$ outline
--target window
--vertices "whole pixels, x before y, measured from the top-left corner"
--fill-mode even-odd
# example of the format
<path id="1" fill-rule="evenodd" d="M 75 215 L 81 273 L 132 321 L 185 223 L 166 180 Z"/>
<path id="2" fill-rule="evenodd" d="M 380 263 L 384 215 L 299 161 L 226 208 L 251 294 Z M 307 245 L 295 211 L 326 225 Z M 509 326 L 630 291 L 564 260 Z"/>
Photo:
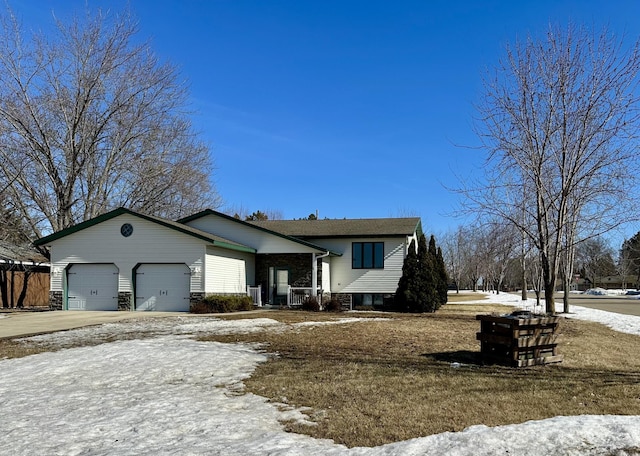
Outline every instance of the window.
<path id="1" fill-rule="evenodd" d="M 384 242 L 354 242 L 352 245 L 352 269 L 384 269 Z"/>
<path id="2" fill-rule="evenodd" d="M 127 223 L 126 223 L 122 225 L 120 231 L 122 235 L 122 236 L 127 237 L 131 236 L 133 232 L 133 228 L 131 224 Z"/>
<path id="3" fill-rule="evenodd" d="M 353 293 L 352 296 L 352 304 L 354 309 L 357 310 L 359 309 L 382 308 L 386 307 L 390 305 L 389 303 L 392 298 L 392 295 L 388 294 L 372 293 L 374 294 L 364 293 Z"/>

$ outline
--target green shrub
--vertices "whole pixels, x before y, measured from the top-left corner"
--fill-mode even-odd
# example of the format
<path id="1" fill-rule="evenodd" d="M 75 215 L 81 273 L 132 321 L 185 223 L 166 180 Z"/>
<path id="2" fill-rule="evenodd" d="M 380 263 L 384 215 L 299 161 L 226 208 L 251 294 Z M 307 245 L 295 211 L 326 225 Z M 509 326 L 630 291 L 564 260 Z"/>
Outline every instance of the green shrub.
<path id="1" fill-rule="evenodd" d="M 223 313 L 243 311 L 253 310 L 254 308 L 253 302 L 251 296 L 239 295 L 207 295 L 203 300 L 191 306 L 190 313 Z"/>
<path id="2" fill-rule="evenodd" d="M 342 309 L 342 304 L 339 300 L 335 299 L 330 299 L 332 300 L 327 301 L 324 306 L 324 310 L 328 312 L 342 312 L 343 308 Z"/>
<path id="3" fill-rule="evenodd" d="M 302 310 L 315 312 L 319 312 L 320 310 L 320 305 L 316 297 L 312 296 L 310 296 L 305 299 L 302 305 Z"/>

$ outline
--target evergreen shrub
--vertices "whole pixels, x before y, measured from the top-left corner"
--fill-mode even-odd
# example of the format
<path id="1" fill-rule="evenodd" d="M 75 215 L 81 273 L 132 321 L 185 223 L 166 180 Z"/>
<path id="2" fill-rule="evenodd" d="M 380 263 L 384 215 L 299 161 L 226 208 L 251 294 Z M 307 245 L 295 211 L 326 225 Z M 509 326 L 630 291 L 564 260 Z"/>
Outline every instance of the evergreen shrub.
<path id="1" fill-rule="evenodd" d="M 343 308 L 342 309 L 342 304 L 339 300 L 335 299 L 330 299 L 324 306 L 324 310 L 328 312 L 342 312 Z"/>
<path id="2" fill-rule="evenodd" d="M 254 310 L 253 300 L 250 296 L 240 295 L 207 295 L 203 300 L 191 306 L 190 312 L 199 314 L 204 313 L 225 313 L 243 311 Z"/>
<path id="3" fill-rule="evenodd" d="M 309 297 L 305 299 L 302 305 L 302 310 L 314 312 L 319 312 L 320 310 L 320 305 L 316 297 L 310 296 Z"/>

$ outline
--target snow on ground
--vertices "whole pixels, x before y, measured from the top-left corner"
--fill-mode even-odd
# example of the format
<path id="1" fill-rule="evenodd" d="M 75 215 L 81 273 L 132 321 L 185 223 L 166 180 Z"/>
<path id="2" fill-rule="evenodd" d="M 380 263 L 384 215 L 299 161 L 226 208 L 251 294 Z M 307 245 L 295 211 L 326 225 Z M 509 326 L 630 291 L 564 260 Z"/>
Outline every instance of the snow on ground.
<path id="1" fill-rule="evenodd" d="M 256 318 L 236 320 L 224 320 L 213 317 L 187 315 L 183 317 L 137 320 L 129 320 L 125 322 L 101 324 L 101 325 L 22 338 L 21 341 L 55 345 L 65 347 L 76 345 L 80 342 L 104 343 L 112 340 L 115 333 L 120 334 L 121 338 L 130 338 L 166 335 L 181 335 L 214 334 L 219 335 L 255 333 L 267 330 L 280 332 L 308 327 L 352 323 L 370 321 L 383 321 L 388 319 L 380 318 L 344 318 L 328 321 L 310 321 L 291 324 L 287 324 L 268 318 Z"/>
<path id="2" fill-rule="evenodd" d="M 573 305 L 570 305 L 570 314 L 561 314 L 566 317 L 602 323 L 617 331 L 631 334 L 640 335 L 640 316 L 625 315 Z M 476 301 L 465 301 L 464 304 L 496 303 L 513 306 L 536 312 L 544 312 L 544 301 L 541 306 L 536 306 L 536 299 L 530 298 L 523 303 L 520 296 L 515 294 L 505 293 L 496 294 L 492 293 L 485 297 Z M 556 303 L 561 307 L 563 303 Z M 480 296 L 484 297 L 484 294 L 479 293 Z M 610 294 L 616 294 L 615 291 Z"/>
<path id="3" fill-rule="evenodd" d="M 147 336 L 141 339 L 125 340 L 40 354 L 18 359 L 0 360 L 0 415 L 3 421 L 1 455 L 59 454 L 70 455 L 301 455 L 387 456 L 396 455 L 613 455 L 636 454 L 640 444 L 640 416 L 592 416 L 562 417 L 498 427 L 473 426 L 459 433 L 444 433 L 371 448 L 347 448 L 332 442 L 284 432 L 280 419 L 306 420 L 305 411 L 267 402 L 263 397 L 242 393 L 242 381 L 250 376 L 258 364 L 266 362 L 268 357 L 257 345 L 198 342 L 189 335 L 207 332 L 228 333 L 287 329 L 287 325 L 265 318 L 228 321 L 213 318 L 186 316 L 181 318 L 111 324 L 37 337 L 42 342 L 69 343 L 73 339 L 96 338 L 101 341 L 119 332 L 126 337 Z M 512 295 L 500 294 L 482 301 L 516 304 L 509 300 Z M 608 323 L 629 319 L 628 315 L 608 315 Z M 640 321 L 628 324 L 640 334 Z M 305 330 L 305 326 L 298 325 L 296 330 Z"/>

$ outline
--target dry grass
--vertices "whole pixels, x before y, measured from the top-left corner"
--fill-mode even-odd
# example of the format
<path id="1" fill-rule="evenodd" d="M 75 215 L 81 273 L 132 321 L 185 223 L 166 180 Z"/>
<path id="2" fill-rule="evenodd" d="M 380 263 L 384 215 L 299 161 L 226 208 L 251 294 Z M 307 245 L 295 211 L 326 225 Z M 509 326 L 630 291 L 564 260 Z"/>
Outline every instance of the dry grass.
<path id="1" fill-rule="evenodd" d="M 480 325 L 475 319 L 476 311 L 458 306 L 444 306 L 437 314 L 410 316 L 388 315 L 390 320 L 315 327 L 281 333 L 264 333 L 226 338 L 216 337 L 215 340 L 265 342 L 269 351 L 280 355 L 258 369 L 246 383 L 248 391 L 296 406 L 312 406 L 318 426 L 311 427 L 288 422 L 288 429 L 320 438 L 330 438 L 349 447 L 377 445 L 447 431 L 459 431 L 473 424 L 500 425 L 564 415 L 593 414 L 640 414 L 640 337 L 616 333 L 599 324 L 575 321 L 564 321 L 561 328 L 564 338 L 559 351 L 565 355 L 565 361 L 557 365 L 520 369 L 483 365 L 478 357 L 479 343 L 474 339 Z M 268 316 L 286 322 L 294 322 L 301 318 L 313 320 L 321 315 L 298 312 L 276 312 Z M 463 363 L 461 368 L 453 368 L 451 362 Z"/>
<path id="2" fill-rule="evenodd" d="M 53 351 L 51 347 L 39 346 L 32 344 L 25 344 L 12 339 L 0 339 L 0 359 L 11 358 L 18 358 L 49 351 Z"/>
<path id="3" fill-rule="evenodd" d="M 459 303 L 471 301 L 479 301 L 485 299 L 485 293 L 470 292 L 466 292 L 456 293 L 448 293 L 448 303 Z"/>

